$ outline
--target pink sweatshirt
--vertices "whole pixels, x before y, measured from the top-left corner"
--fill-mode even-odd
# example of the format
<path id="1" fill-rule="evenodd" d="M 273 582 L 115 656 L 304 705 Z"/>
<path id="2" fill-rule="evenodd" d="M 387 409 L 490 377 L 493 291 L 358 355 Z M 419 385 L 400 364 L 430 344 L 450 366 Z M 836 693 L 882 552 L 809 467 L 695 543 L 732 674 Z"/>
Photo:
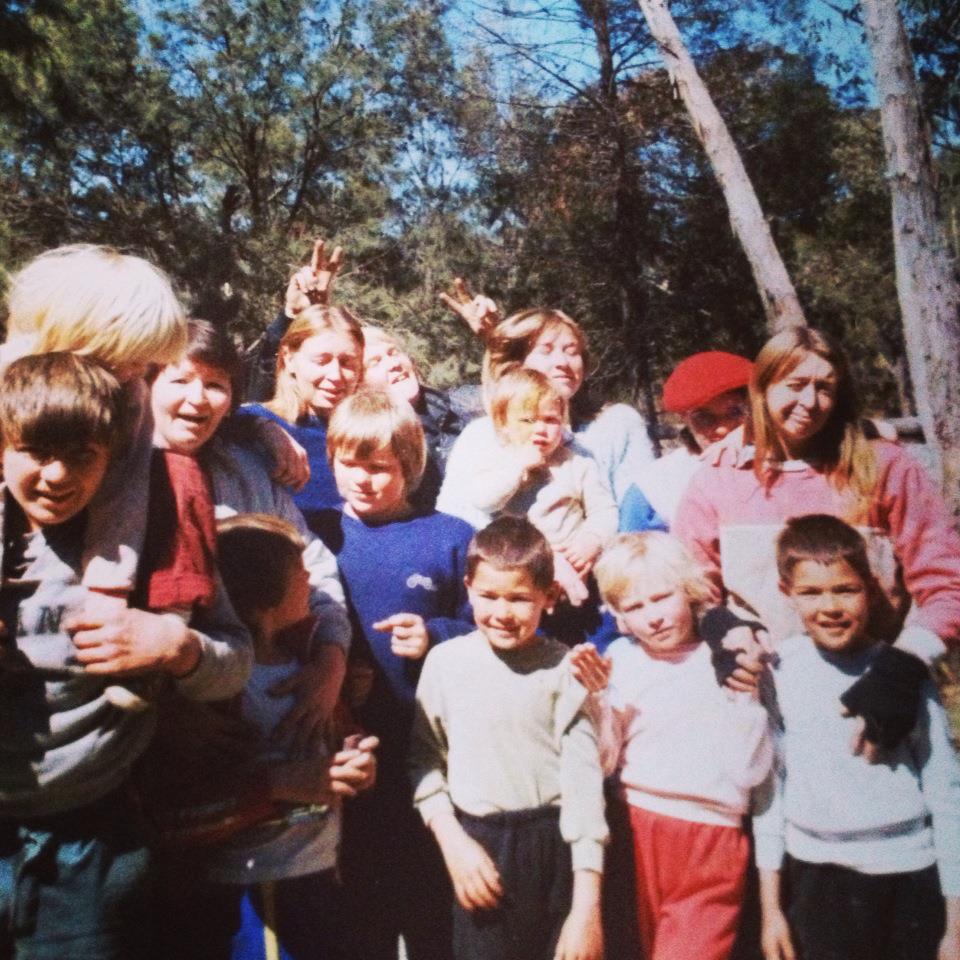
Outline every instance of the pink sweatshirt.
<path id="1" fill-rule="evenodd" d="M 741 826 L 743 816 L 749 812 L 751 791 L 766 779 L 772 764 L 773 748 L 766 711 L 753 695 L 733 692 L 717 686 L 707 644 L 693 643 L 669 654 L 654 655 L 632 637 L 621 637 L 608 648 L 613 668 L 608 692 L 590 697 L 588 709 L 597 726 L 602 765 L 606 775 L 618 770 L 627 801 L 632 805 L 681 820 L 725 826 Z"/>
<path id="2" fill-rule="evenodd" d="M 780 474 L 766 491 L 753 472 L 753 448 L 719 445 L 708 451 L 705 466 L 694 476 L 679 507 L 673 532 L 690 547 L 716 583 L 730 595 L 731 605 L 758 616 L 767 625 L 775 642 L 795 631 L 797 621 L 777 586 L 774 541 L 787 518 L 812 513 L 824 513 L 855 521 L 853 495 L 838 491 L 821 472 L 801 460 L 778 464 Z M 876 491 L 861 533 L 866 533 L 871 563 L 881 582 L 893 589 L 897 564 L 914 605 L 906 625 L 922 635 L 915 646 L 937 644 L 936 638 L 953 643 L 960 634 L 960 539 L 944 504 L 922 466 L 894 443 L 874 441 L 878 470 Z"/>

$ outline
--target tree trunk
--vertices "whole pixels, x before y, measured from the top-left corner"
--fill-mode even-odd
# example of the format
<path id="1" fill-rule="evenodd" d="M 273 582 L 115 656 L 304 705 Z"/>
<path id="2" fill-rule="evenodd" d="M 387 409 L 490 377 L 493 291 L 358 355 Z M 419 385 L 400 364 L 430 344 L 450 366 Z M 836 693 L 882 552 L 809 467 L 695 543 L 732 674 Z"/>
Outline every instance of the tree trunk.
<path id="1" fill-rule="evenodd" d="M 909 365 L 917 409 L 927 439 L 939 456 L 944 493 L 955 515 L 960 516 L 960 289 L 956 263 L 939 216 L 931 161 L 929 134 L 920 105 L 912 55 L 896 0 L 860 0 L 875 73 L 891 193 L 897 287 Z"/>
<path id="2" fill-rule="evenodd" d="M 756 282 L 770 333 L 774 333 L 788 326 L 805 325 L 805 318 L 795 290 L 775 244 L 752 185 L 730 133 L 699 74 L 670 13 L 667 0 L 637 0 L 662 56 L 673 83 L 688 110 L 694 131 L 704 148 L 727 202 L 731 226 L 743 247 Z"/>

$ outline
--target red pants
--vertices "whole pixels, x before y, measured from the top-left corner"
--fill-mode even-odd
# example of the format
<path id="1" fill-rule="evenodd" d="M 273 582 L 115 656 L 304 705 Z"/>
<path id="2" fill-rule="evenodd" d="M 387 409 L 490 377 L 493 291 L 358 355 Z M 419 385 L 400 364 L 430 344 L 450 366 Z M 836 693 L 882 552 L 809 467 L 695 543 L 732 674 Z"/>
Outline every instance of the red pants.
<path id="1" fill-rule="evenodd" d="M 696 823 L 653 813 L 631 805 L 629 809 L 635 855 L 638 922 L 645 960 L 727 960 L 735 940 L 744 889 L 749 846 L 745 833 L 740 828 Z"/>

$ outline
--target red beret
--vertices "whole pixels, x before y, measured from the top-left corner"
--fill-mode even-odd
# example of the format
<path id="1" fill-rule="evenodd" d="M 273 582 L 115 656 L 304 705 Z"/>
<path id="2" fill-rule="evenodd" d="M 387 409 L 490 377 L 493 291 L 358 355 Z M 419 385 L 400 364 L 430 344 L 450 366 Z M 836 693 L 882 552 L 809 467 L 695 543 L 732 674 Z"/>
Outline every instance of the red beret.
<path id="1" fill-rule="evenodd" d="M 727 391 L 748 386 L 752 371 L 752 363 L 744 357 L 721 351 L 708 351 L 695 354 L 680 362 L 664 383 L 662 400 L 664 409 L 669 412 L 684 413 L 704 405 Z"/>

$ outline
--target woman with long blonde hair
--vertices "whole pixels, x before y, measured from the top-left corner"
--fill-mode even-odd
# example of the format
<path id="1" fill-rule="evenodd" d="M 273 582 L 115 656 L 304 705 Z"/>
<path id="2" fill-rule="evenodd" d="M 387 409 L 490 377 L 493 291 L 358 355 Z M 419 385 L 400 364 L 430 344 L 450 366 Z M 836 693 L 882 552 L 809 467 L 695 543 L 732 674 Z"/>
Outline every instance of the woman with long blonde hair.
<path id="1" fill-rule="evenodd" d="M 915 656 L 893 658 L 892 675 L 919 675 L 916 657 L 928 664 L 960 635 L 960 539 L 944 504 L 922 465 L 895 443 L 870 436 L 860 418 L 858 390 L 841 346 L 824 333 L 801 326 L 783 331 L 767 342 L 755 361 L 750 387 L 751 410 L 741 441 L 721 444 L 693 479 L 679 507 L 674 530 L 702 562 L 732 608 L 766 625 L 774 645 L 800 627 L 779 588 L 774 553 L 775 538 L 789 518 L 813 513 L 834 515 L 859 528 L 867 540 L 872 568 L 890 598 L 892 611 L 887 629 L 898 650 L 883 652 Z M 866 735 L 876 743 L 891 738 L 878 713 Z"/>
<path id="2" fill-rule="evenodd" d="M 346 307 L 315 305 L 304 309 L 292 322 L 281 340 L 276 363 L 276 384 L 273 398 L 263 404 L 253 403 L 240 408 L 239 414 L 265 417 L 278 423 L 307 451 L 311 475 L 305 486 L 294 495 L 295 501 L 309 523 L 317 511 L 336 506 L 340 500 L 327 460 L 326 441 L 327 422 L 337 403 L 354 391 L 362 379 L 364 338 L 360 322 Z"/>

